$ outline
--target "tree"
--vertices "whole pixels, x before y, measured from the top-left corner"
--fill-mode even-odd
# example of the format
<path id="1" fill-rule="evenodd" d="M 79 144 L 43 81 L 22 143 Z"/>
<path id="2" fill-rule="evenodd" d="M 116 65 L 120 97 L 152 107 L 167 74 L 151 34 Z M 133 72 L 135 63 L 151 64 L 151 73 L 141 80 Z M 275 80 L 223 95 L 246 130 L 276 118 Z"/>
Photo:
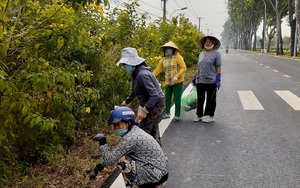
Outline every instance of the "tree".
<path id="1" fill-rule="evenodd" d="M 268 40 L 267 48 L 267 52 L 269 52 L 271 51 L 271 47 L 272 41 L 276 33 L 276 16 L 275 12 L 272 7 L 269 1 L 267 0 L 263 0 L 266 4 L 266 33 Z"/>
<path id="2" fill-rule="evenodd" d="M 300 0 L 295 0 L 295 13 L 296 21 L 297 25 L 296 25 L 298 33 L 297 31 L 297 34 L 299 36 L 300 36 L 300 25 L 299 27 L 300 21 Z M 298 45 L 296 46 L 299 46 L 299 37 L 298 39 Z"/>
<path id="3" fill-rule="evenodd" d="M 281 20 L 282 18 L 285 14 L 287 10 L 287 8 L 288 2 L 285 0 L 269 0 L 270 3 L 276 15 L 276 55 L 284 55 L 282 43 L 282 39 L 281 24 Z"/>
<path id="4" fill-rule="evenodd" d="M 288 19 L 290 27 L 291 27 L 290 34 L 291 41 L 290 46 L 290 55 L 293 56 L 294 54 L 295 39 L 296 25 L 296 17 L 294 17 L 295 11 L 295 1 L 291 0 L 288 0 Z"/>
<path id="5" fill-rule="evenodd" d="M 236 40 L 236 36 L 235 38 L 234 35 L 232 28 L 232 24 L 231 20 L 227 20 L 223 26 L 224 29 L 223 30 L 221 34 L 222 38 L 222 42 L 223 46 L 235 47 L 234 46 Z"/>
<path id="6" fill-rule="evenodd" d="M 241 39 L 239 39 L 241 47 L 245 49 L 251 49 L 251 45 L 253 37 L 254 37 L 254 42 L 253 47 L 255 50 L 256 42 L 256 33 L 257 29 L 260 24 L 262 15 L 261 9 L 262 5 L 262 1 L 256 0 L 238 1 L 240 0 L 229 0 L 228 3 L 228 7 L 230 19 L 232 21 L 232 25 L 235 29 L 233 30 L 237 33 L 235 34 Z"/>
<path id="7" fill-rule="evenodd" d="M 105 129 L 106 121 L 113 106 L 126 97 L 131 89 L 131 76 L 121 69 L 115 66 L 120 57 L 122 48 L 130 46 L 137 48 L 140 56 L 146 58 L 148 66 L 155 67 L 162 55 L 158 50 L 167 40 L 174 40 L 183 52 L 183 55 L 187 65 L 194 63 L 199 47 L 198 42 L 202 35 L 188 20 L 182 16 L 178 25 L 170 24 L 159 20 L 154 23 L 147 23 L 147 14 L 138 14 L 134 8 L 139 5 L 135 1 L 125 4 L 123 9 L 115 9 L 111 10 L 103 4 L 95 4 L 91 1 L 76 1 L 76 10 L 71 6 L 74 1 L 58 0 L 25 0 L 0 0 L 0 133 L 0 187 L 6 183 L 15 184 L 7 187 L 18 187 L 20 182 L 12 179 L 19 174 L 24 175 L 28 168 L 44 164 L 56 152 L 67 150 L 77 140 L 97 130 Z M 25 177 L 19 181 L 28 181 Z M 41 185 L 32 187 L 46 187 Z"/>

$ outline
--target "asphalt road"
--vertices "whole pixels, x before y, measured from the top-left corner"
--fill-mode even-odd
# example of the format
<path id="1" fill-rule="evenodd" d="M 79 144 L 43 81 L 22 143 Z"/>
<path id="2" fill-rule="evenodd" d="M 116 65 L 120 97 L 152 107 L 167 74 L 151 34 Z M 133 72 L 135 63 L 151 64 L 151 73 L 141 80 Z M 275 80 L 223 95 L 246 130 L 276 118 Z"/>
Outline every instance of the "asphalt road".
<path id="1" fill-rule="evenodd" d="M 217 106 L 214 123 L 195 123 L 191 120 L 196 117 L 195 110 L 187 112 L 183 111 L 179 122 L 173 122 L 169 119 L 162 121 L 160 125 L 162 135 L 163 149 L 168 157 L 169 165 L 169 177 L 167 188 L 296 188 L 300 187 L 300 61 L 235 50 L 230 50 L 228 55 L 222 51 L 222 85 L 217 95 Z M 110 188 L 125 188 L 120 175 Z M 170 111 L 174 115 L 174 106 Z"/>
<path id="2" fill-rule="evenodd" d="M 182 110 L 181 121 L 170 123 L 162 138 L 163 148 L 168 157 L 170 174 L 167 188 L 295 188 L 300 187 L 300 61 L 257 54 L 245 51 L 230 50 L 226 55 L 222 50 L 222 84 L 217 97 L 217 106 L 214 123 L 195 123 L 191 120 L 196 117 L 195 110 L 187 112 Z"/>

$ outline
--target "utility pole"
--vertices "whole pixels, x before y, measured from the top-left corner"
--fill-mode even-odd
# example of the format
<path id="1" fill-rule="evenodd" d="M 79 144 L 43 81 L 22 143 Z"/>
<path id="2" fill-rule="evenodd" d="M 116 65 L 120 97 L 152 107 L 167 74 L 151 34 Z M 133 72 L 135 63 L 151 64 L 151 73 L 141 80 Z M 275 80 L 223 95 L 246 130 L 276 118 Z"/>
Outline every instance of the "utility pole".
<path id="1" fill-rule="evenodd" d="M 204 19 L 204 17 L 198 17 L 199 21 L 199 32 L 201 32 L 201 28 L 200 30 L 201 24 L 201 19 Z"/>
<path id="2" fill-rule="evenodd" d="M 160 0 L 163 1 L 163 19 L 166 20 L 166 1 L 168 0 Z"/>

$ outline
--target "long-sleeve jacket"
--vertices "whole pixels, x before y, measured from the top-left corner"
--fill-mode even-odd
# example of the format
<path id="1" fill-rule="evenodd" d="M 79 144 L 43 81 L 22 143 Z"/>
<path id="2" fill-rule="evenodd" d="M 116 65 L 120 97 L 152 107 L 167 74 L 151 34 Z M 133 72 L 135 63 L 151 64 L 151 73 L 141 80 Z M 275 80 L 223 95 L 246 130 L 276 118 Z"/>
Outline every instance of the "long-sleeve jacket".
<path id="1" fill-rule="evenodd" d="M 165 97 L 159 85 L 159 83 L 155 76 L 151 73 L 151 68 L 144 65 L 140 65 L 135 68 L 135 69 L 132 74 L 132 91 L 128 98 L 124 101 L 128 104 L 136 97 L 138 98 L 139 104 L 142 108 L 143 107 L 145 106 L 148 111 L 151 111 L 154 107 L 154 106 L 158 104 L 163 103 Z"/>
<path id="2" fill-rule="evenodd" d="M 150 135 L 138 127 L 134 125 L 130 131 L 123 136 L 119 143 L 113 151 L 109 151 L 107 144 L 100 146 L 103 158 L 103 166 L 113 165 L 115 163 L 123 156 L 132 161 L 133 160 L 135 161 L 138 183 L 141 184 L 150 183 L 154 183 L 158 182 L 162 177 L 168 173 L 167 166 L 166 158 L 164 154 L 162 149 L 156 140 Z"/>
<path id="3" fill-rule="evenodd" d="M 184 81 L 184 72 L 187 70 L 186 65 L 183 58 L 179 53 L 178 50 L 175 54 L 170 57 L 163 57 L 158 64 L 156 68 L 153 72 L 154 76 L 156 76 L 162 72 L 163 70 L 165 73 L 165 85 L 169 85 L 171 82 L 172 78 L 176 77 L 177 79 L 177 81 L 173 84 L 179 83 Z"/>

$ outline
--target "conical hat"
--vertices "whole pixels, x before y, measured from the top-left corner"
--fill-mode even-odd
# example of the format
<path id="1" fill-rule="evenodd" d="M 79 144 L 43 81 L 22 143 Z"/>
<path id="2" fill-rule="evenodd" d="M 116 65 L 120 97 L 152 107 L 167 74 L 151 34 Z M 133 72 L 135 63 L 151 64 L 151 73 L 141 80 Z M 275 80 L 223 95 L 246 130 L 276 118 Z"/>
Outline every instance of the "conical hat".
<path id="1" fill-rule="evenodd" d="M 205 47 L 204 46 L 205 40 L 208 38 L 212 41 L 214 45 L 213 49 L 216 50 L 220 47 L 221 43 L 220 42 L 216 37 L 210 36 L 206 36 L 200 39 L 200 41 L 201 48 Z"/>
<path id="2" fill-rule="evenodd" d="M 163 50 L 163 48 L 170 47 L 171 47 L 179 51 L 179 48 L 171 41 L 169 41 L 169 42 L 163 45 L 160 49 L 162 52 Z"/>

